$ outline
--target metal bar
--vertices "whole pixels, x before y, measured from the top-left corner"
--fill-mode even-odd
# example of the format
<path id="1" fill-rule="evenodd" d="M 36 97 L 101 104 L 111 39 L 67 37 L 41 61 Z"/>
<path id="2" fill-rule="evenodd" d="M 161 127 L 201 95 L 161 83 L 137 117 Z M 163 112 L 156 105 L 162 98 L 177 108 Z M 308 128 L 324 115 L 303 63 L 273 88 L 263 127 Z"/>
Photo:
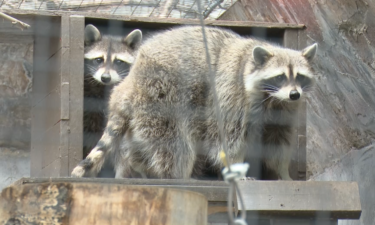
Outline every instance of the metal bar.
<path id="1" fill-rule="evenodd" d="M 41 7 L 45 0 L 44 0 L 42 1 L 41 2 L 41 3 L 38 9 L 39 11 Z"/>
<path id="2" fill-rule="evenodd" d="M 183 18 L 186 18 L 187 13 L 191 13 L 189 12 L 191 11 L 193 7 L 196 3 L 197 0 L 194 0 L 194 1 L 190 8 L 188 9 Z"/>
<path id="3" fill-rule="evenodd" d="M 59 6 L 58 10 L 60 10 L 61 7 L 64 1 L 65 0 L 62 0 Z"/>
<path id="4" fill-rule="evenodd" d="M 116 8 L 112 14 L 116 14 L 115 13 L 119 7 L 121 4 L 122 6 L 123 1 L 124 0 L 122 0 L 118 6 Z M 104 0 L 100 1 L 102 2 Z M 101 3 L 100 2 L 100 4 L 101 4 Z"/>
<path id="5" fill-rule="evenodd" d="M 152 17 L 151 16 L 157 7 L 160 7 L 160 4 L 162 0 L 159 0 L 158 4 L 155 6 L 151 12 L 148 17 Z"/>
<path id="6" fill-rule="evenodd" d="M 142 2 L 142 0 L 139 2 L 139 3 L 132 12 L 131 15 L 132 16 L 138 7 Z"/>
<path id="7" fill-rule="evenodd" d="M 22 0 L 18 7 L 19 10 L 20 8 L 20 7 L 22 4 L 24 0 Z"/>
<path id="8" fill-rule="evenodd" d="M 82 0 L 80 4 L 77 9 L 78 10 L 79 10 L 84 0 Z"/>

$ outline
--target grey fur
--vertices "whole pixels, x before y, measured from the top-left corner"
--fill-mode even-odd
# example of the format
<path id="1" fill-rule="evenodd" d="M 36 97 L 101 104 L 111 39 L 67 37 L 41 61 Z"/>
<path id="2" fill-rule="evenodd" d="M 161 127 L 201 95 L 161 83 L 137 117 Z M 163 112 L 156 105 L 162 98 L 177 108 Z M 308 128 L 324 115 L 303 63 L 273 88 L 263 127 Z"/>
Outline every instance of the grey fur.
<path id="1" fill-rule="evenodd" d="M 127 77 L 114 89 L 110 99 L 109 119 L 99 145 L 94 148 L 88 156 L 93 165 L 91 168 L 78 166 L 72 171 L 72 177 L 95 176 L 102 166 L 107 154 L 115 155 L 115 163 L 116 177 L 130 177 L 135 176 L 163 178 L 189 178 L 196 173 L 201 163 L 207 163 L 219 171 L 223 166 L 219 154 L 221 147 L 213 104 L 212 89 L 209 84 L 201 27 L 182 27 L 158 34 L 144 43 L 139 50 L 135 63 Z M 310 58 L 305 58 L 301 52 L 275 46 L 263 41 L 241 37 L 233 32 L 216 28 L 206 28 L 208 45 L 215 77 L 215 83 L 224 124 L 225 134 L 229 149 L 229 157 L 233 163 L 262 158 L 267 166 L 276 172 L 281 179 L 290 180 L 288 169 L 291 155 L 292 132 L 300 100 L 314 83 L 313 72 L 310 67 L 310 61 L 315 53 L 316 46 L 304 51 Z M 292 92 L 299 96 L 293 95 L 294 101 L 291 100 Z M 253 55 L 258 56 L 259 60 L 254 60 Z"/>

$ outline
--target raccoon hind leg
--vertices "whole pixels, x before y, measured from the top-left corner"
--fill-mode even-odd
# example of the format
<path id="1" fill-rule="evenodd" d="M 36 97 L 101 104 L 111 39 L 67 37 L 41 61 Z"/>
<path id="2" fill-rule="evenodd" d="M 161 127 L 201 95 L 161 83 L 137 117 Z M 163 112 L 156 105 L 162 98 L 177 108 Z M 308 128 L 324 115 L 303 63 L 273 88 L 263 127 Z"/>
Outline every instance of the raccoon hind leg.
<path id="1" fill-rule="evenodd" d="M 146 151 L 150 153 L 147 157 L 148 167 L 147 171 L 146 171 L 149 176 L 157 178 L 187 179 L 190 179 L 192 174 L 196 158 L 195 150 L 189 148 L 189 146 L 183 141 L 181 137 L 177 137 L 172 140 L 164 141 L 153 141 L 154 143 Z"/>

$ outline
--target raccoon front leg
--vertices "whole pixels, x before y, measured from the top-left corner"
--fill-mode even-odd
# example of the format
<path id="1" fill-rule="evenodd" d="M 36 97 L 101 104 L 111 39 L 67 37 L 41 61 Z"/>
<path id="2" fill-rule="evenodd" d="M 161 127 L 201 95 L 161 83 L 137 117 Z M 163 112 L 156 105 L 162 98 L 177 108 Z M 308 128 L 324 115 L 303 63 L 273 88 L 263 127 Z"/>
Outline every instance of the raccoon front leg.
<path id="1" fill-rule="evenodd" d="M 92 149 L 88 156 L 77 165 L 73 170 L 71 176 L 74 177 L 92 177 L 97 175 L 101 170 L 105 160 L 106 156 L 110 153 L 117 150 L 122 137 L 126 131 L 128 122 L 125 118 L 117 114 L 115 114 L 110 116 L 103 134 L 101 138 L 98 142 L 96 146 Z"/>
<path id="2" fill-rule="evenodd" d="M 292 155 L 292 150 L 291 146 L 282 146 L 282 153 L 279 160 L 280 160 L 279 163 L 277 171 L 278 175 L 281 180 L 292 180 L 292 179 L 289 174 L 289 167 Z"/>
<path id="3" fill-rule="evenodd" d="M 292 151 L 291 145 L 287 144 L 281 144 L 277 145 L 273 144 L 267 144 L 263 146 L 262 150 L 263 154 L 264 162 L 267 168 L 273 171 L 277 174 L 278 178 L 282 180 L 293 180 L 290 178 L 289 171 L 289 167 L 291 159 Z"/>

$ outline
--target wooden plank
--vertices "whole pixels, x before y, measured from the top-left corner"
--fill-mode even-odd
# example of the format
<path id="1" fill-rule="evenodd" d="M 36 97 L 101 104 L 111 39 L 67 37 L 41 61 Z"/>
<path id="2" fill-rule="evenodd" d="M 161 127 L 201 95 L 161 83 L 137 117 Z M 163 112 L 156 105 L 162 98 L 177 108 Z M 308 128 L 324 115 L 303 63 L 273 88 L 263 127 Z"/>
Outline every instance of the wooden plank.
<path id="1" fill-rule="evenodd" d="M 250 215 L 277 216 L 307 217 L 312 219 L 317 218 L 324 219 L 324 217 L 334 219 L 359 219 L 361 212 L 361 208 L 358 185 L 356 182 L 323 182 L 289 181 L 246 181 L 238 183 L 245 203 L 245 209 Z M 239 210 L 242 210 L 241 205 L 239 205 Z"/>
<path id="2" fill-rule="evenodd" d="M 41 100 L 47 96 L 50 92 L 60 86 L 60 57 L 61 52 L 60 35 L 60 18 L 54 17 L 36 17 L 36 21 L 33 28 L 35 29 L 34 60 L 34 75 L 38 81 L 33 83 L 33 97 L 35 101 Z"/>
<path id="3" fill-rule="evenodd" d="M 54 161 L 56 159 L 46 160 L 45 157 L 52 151 L 58 151 L 58 145 L 53 149 L 49 149 L 46 142 L 50 140 L 57 141 L 58 137 L 55 137 L 47 139 L 48 131 L 59 121 L 60 113 L 59 63 L 60 59 L 59 54 L 60 45 L 59 40 L 60 31 L 59 30 L 59 17 L 44 17 L 36 16 L 32 28 L 34 35 L 34 41 L 33 72 L 32 106 L 31 143 L 31 152 L 30 157 L 31 163 L 31 176 L 42 176 L 43 172 L 43 167 L 47 166 L 49 162 Z M 58 131 L 53 134 L 58 135 Z M 47 161 L 47 165 L 42 163 Z"/>
<path id="4" fill-rule="evenodd" d="M 294 136 L 294 140 L 292 143 L 293 154 L 292 157 L 292 161 L 290 165 L 289 170 L 290 177 L 294 180 L 300 180 L 301 178 L 299 177 L 300 171 L 300 165 L 301 165 L 299 156 L 303 154 L 298 151 L 303 150 L 303 148 L 299 148 L 298 136 L 299 124 L 299 119 L 297 123 L 297 128 L 293 131 Z M 299 50 L 299 42 L 298 36 L 299 30 L 286 29 L 284 32 L 283 43 L 284 47 L 290 48 L 292 49 Z M 302 103 L 301 108 L 306 107 L 306 105 Z M 306 158 L 304 161 L 306 166 Z M 306 171 L 306 167 L 302 170 Z M 300 114 L 301 112 L 302 111 L 297 112 Z M 305 178 L 306 180 L 306 175 Z"/>
<path id="5" fill-rule="evenodd" d="M 61 17 L 61 74 L 61 113 L 60 120 L 61 118 L 60 127 L 60 146 L 59 144 L 61 165 L 60 170 L 60 176 L 69 176 L 69 143 L 70 123 L 69 119 L 70 109 L 70 63 L 70 17 L 65 15 Z"/>
<path id="6" fill-rule="evenodd" d="M 193 180 L 171 179 L 124 179 L 102 178 L 37 178 L 22 178 L 14 183 L 13 185 L 19 186 L 17 185 L 36 184 L 49 182 L 56 183 L 60 182 L 81 183 L 102 183 L 111 184 L 134 185 L 138 185 L 155 186 L 175 188 L 181 189 L 185 189 L 198 192 L 204 194 L 209 201 L 222 202 L 227 202 L 228 192 L 229 185 L 222 181 L 207 181 Z"/>
<path id="7" fill-rule="evenodd" d="M 256 21 L 254 20 L 249 20 L 248 18 L 248 14 L 240 1 L 237 1 L 218 18 L 218 20 L 237 21 Z"/>
<path id="8" fill-rule="evenodd" d="M 65 177 L 70 176 L 69 169 L 69 135 L 70 131 L 69 122 L 68 120 L 61 120 L 60 123 L 60 143 L 59 147 L 60 153 L 59 158 L 60 156 L 60 163 L 61 167 L 60 168 L 60 172 L 59 177 Z"/>
<path id="9" fill-rule="evenodd" d="M 33 43 L 34 41 L 34 36 L 32 35 L 25 35 L 21 36 L 13 34 L 7 33 L 1 33 L 0 38 L 0 43 Z"/>
<path id="10" fill-rule="evenodd" d="M 274 225 L 337 225 L 338 221 L 336 219 L 332 220 L 324 219 L 326 220 L 319 220 L 301 219 L 300 218 L 294 219 L 290 218 L 290 219 L 283 218 L 279 219 L 273 219 L 272 217 L 271 222 L 271 224 Z"/>
<path id="11" fill-rule="evenodd" d="M 61 165 L 60 154 L 59 146 L 60 140 L 60 121 L 52 127 L 49 128 L 46 132 L 44 136 L 43 144 L 43 148 L 44 152 L 42 158 L 42 166 L 41 170 L 40 177 L 59 177 L 60 175 L 60 169 Z"/>
<path id="12" fill-rule="evenodd" d="M 82 160 L 83 154 L 83 97 L 84 53 L 84 28 L 85 24 L 84 17 L 80 16 L 76 16 L 72 15 L 69 20 L 69 32 L 70 36 L 69 45 L 69 97 L 69 129 L 70 127 L 68 156 L 69 162 L 69 174 L 78 163 Z"/>
<path id="13" fill-rule="evenodd" d="M 298 132 L 297 130 L 298 136 L 298 174 L 299 180 L 306 180 L 307 176 L 307 137 L 306 133 L 307 133 L 306 127 L 307 119 L 307 103 L 306 99 L 304 99 L 301 104 L 301 106 L 299 110 L 298 119 Z M 299 49 L 302 49 L 308 46 L 306 40 L 308 39 L 306 30 L 299 30 L 298 33 L 298 39 Z"/>
<path id="14" fill-rule="evenodd" d="M 158 18 L 152 17 L 135 17 L 119 15 L 112 15 L 89 12 L 80 12 L 76 11 L 72 12 L 48 10 L 49 11 L 37 10 L 26 10 L 4 9 L 3 11 L 4 13 L 24 15 L 38 15 L 51 16 L 74 15 L 78 15 L 83 16 L 87 18 L 92 18 L 105 19 L 118 20 L 126 22 L 129 24 L 133 23 L 139 26 L 146 26 L 148 24 L 154 27 L 159 24 L 160 25 L 165 25 L 169 26 L 174 25 L 198 25 L 200 24 L 199 20 L 193 19 Z M 258 22 L 246 21 L 230 21 L 210 20 L 206 20 L 204 24 L 212 26 L 235 27 L 259 27 L 281 29 L 300 29 L 304 27 L 304 24 L 279 23 Z"/>

